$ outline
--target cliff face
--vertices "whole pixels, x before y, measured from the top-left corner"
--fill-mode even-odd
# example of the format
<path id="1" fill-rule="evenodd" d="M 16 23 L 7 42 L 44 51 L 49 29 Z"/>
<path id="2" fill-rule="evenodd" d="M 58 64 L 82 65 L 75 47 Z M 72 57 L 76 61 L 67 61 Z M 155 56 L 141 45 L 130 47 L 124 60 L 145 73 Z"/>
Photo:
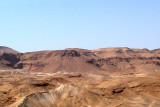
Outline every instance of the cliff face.
<path id="1" fill-rule="evenodd" d="M 150 51 L 147 49 L 133 49 L 127 48 L 121 47 L 123 48 L 104 48 L 96 50 L 73 49 L 60 50 L 54 51 L 43 51 L 27 53 L 22 54 L 18 62 L 15 66 L 15 67 L 31 71 L 44 72 L 56 72 L 60 71 L 65 72 L 65 71 L 70 72 L 99 72 L 103 71 L 112 72 L 158 72 L 160 69 L 160 49 Z"/>
<path id="2" fill-rule="evenodd" d="M 88 62 L 96 64 L 106 71 L 123 71 L 140 72 L 150 72 L 159 71 L 160 69 L 160 49 L 153 50 L 149 51 L 148 49 L 139 49 L 121 48 L 101 48 L 103 49 L 93 50 L 92 51 L 96 56 L 101 57 L 97 60 L 93 59 L 90 61 Z"/>

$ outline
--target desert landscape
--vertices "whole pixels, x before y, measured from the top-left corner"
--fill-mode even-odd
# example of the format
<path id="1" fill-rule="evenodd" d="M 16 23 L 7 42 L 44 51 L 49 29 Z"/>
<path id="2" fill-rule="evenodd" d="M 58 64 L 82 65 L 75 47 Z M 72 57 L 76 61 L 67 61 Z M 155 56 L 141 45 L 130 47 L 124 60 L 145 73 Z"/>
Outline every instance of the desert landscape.
<path id="1" fill-rule="evenodd" d="M 7 47 L 1 46 L 0 49 L 0 107 L 160 107 L 160 49 L 151 50 L 145 49 L 134 49 L 125 47 L 103 48 L 92 50 L 74 48 L 70 48 L 63 50 L 51 50 L 21 53 L 17 51 Z"/>

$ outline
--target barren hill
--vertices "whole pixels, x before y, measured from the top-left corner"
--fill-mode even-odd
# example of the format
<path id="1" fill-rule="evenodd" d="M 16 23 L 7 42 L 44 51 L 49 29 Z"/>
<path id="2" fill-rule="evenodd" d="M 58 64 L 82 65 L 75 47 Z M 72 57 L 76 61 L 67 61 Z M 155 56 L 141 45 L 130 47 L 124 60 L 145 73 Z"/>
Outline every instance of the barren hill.
<path id="1" fill-rule="evenodd" d="M 19 53 L 19 52 L 15 50 L 8 47 L 2 46 L 0 46 L 0 53 L 10 53 L 15 54 Z"/>
<path id="2" fill-rule="evenodd" d="M 9 47 L 0 46 L 0 69 L 9 68 L 14 68 L 14 66 L 19 60 L 20 53 L 19 52 L 14 50 L 15 49 L 7 48 Z"/>
<path id="3" fill-rule="evenodd" d="M 160 54 L 159 49 L 155 50 L 141 49 L 132 49 L 124 47 L 118 47 L 116 48 L 104 48 L 95 50 L 75 49 L 58 50 L 52 51 L 43 51 L 26 53 L 22 54 L 19 60 L 20 60 L 15 66 L 15 67 L 31 71 L 42 72 L 59 72 L 57 71 L 66 72 L 98 72 L 104 71 L 111 72 L 155 72 L 160 70 Z"/>
<path id="4" fill-rule="evenodd" d="M 90 50 L 74 48 L 69 48 L 64 50 L 44 51 L 30 52 L 21 54 L 14 50 L 6 47 L 1 47 L 0 50 L 1 51 L 0 58 L 0 68 L 4 68 L 6 67 L 22 69 L 33 72 L 100 72 L 104 71 L 109 72 L 156 72 L 160 71 L 160 49 L 151 50 L 145 49 L 133 49 L 125 47 L 106 48 L 102 48 L 95 50 Z"/>
<path id="5" fill-rule="evenodd" d="M 25 69 L 31 71 L 35 71 L 52 72 L 56 72 L 60 71 L 65 72 L 65 71 L 70 72 L 84 72 L 99 71 L 100 69 L 99 67 L 94 64 L 91 64 L 87 62 L 92 59 L 97 59 L 98 57 L 91 52 L 87 50 L 83 50 L 77 49 L 79 50 L 66 50 L 48 51 L 44 51 L 36 52 L 26 53 L 21 56 L 20 60 L 17 64 L 16 67 Z"/>

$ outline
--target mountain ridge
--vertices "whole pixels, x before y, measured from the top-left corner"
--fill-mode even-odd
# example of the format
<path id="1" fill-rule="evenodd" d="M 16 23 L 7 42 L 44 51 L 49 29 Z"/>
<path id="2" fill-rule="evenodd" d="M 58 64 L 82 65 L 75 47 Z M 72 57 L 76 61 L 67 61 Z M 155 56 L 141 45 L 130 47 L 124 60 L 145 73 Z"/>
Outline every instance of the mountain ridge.
<path id="1" fill-rule="evenodd" d="M 101 48 L 97 50 L 91 50 L 75 48 L 69 48 L 62 50 L 55 50 L 41 51 L 22 53 L 14 54 L 16 53 L 5 53 L 1 55 L 1 61 L 0 59 L 1 65 L 5 65 L 5 60 L 6 62 L 6 67 L 10 67 L 15 69 L 22 69 L 33 72 L 60 72 L 58 71 L 65 72 L 99 72 L 103 71 L 110 72 L 142 72 L 142 71 L 146 72 L 159 71 L 160 69 L 160 49 L 151 50 L 145 49 L 135 49 L 124 47 L 115 47 L 113 48 Z"/>

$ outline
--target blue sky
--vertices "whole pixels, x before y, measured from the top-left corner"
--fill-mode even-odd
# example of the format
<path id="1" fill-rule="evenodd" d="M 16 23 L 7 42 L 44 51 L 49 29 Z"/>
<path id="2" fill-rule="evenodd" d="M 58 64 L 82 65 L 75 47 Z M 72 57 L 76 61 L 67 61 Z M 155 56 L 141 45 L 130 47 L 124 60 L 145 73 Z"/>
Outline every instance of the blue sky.
<path id="1" fill-rule="evenodd" d="M 42 50 L 53 50 L 69 48 L 79 48 L 92 49 L 108 47 L 119 47 L 142 48 L 147 48 L 151 49 L 160 48 L 160 0 L 0 0 L 0 46 L 7 46 L 15 49 L 21 52 L 35 51 Z"/>

